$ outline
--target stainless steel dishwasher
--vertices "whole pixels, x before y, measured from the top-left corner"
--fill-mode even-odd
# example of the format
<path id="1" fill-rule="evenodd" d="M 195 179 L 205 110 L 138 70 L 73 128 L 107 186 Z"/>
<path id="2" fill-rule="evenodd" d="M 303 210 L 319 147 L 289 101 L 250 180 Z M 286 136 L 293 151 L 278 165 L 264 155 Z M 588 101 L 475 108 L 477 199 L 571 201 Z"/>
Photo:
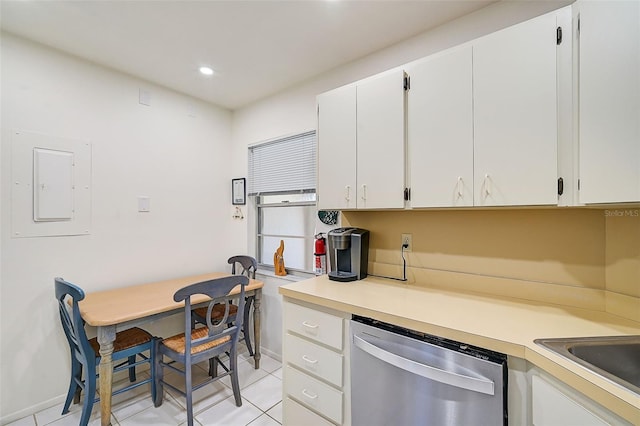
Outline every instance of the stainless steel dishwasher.
<path id="1" fill-rule="evenodd" d="M 352 422 L 354 426 L 456 425 L 494 426 L 507 425 L 507 355 L 414 331 L 367 318 L 354 316 L 351 322 L 351 336 Z"/>

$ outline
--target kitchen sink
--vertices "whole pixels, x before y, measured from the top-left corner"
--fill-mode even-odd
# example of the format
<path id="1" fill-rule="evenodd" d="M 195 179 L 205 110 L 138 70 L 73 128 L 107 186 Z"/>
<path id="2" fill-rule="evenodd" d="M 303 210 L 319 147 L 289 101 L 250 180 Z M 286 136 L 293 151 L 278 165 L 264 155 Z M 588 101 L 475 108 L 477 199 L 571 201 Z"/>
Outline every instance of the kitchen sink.
<path id="1" fill-rule="evenodd" d="M 536 339 L 535 343 L 552 351 L 625 388 L 640 395 L 640 335 L 634 336 L 615 336 L 571 338 L 558 338 Z"/>

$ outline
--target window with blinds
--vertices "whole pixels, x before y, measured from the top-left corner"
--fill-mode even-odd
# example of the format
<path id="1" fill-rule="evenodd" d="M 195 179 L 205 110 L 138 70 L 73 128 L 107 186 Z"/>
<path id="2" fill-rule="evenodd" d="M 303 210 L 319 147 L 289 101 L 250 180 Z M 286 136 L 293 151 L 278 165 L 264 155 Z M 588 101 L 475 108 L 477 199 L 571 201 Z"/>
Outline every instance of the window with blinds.
<path id="1" fill-rule="evenodd" d="M 256 258 L 262 266 L 272 267 L 274 254 L 282 240 L 285 245 L 284 257 L 286 270 L 313 272 L 313 248 L 315 227 L 316 205 L 316 132 L 312 131 L 301 134 L 274 140 L 249 147 L 248 195 L 254 200 L 257 212 Z"/>
<path id="2" fill-rule="evenodd" d="M 300 192 L 315 192 L 316 182 L 316 131 L 311 131 L 305 133 L 271 141 L 250 147 L 249 152 L 249 178 L 248 191 L 249 195 L 255 195 Z"/>

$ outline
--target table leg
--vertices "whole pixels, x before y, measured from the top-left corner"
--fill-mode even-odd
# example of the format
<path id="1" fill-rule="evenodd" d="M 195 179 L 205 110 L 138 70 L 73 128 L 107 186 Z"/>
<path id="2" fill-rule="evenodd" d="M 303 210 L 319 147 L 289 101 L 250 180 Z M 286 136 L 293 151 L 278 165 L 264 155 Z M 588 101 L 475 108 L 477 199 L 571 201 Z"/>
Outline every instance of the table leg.
<path id="1" fill-rule="evenodd" d="M 97 339 L 100 346 L 99 350 L 101 359 L 99 366 L 99 394 L 100 398 L 101 426 L 110 426 L 112 387 L 113 363 L 112 356 L 116 334 L 115 326 L 99 326 L 97 329 Z"/>
<path id="2" fill-rule="evenodd" d="M 261 351 L 260 353 L 261 335 L 261 303 L 262 289 L 258 289 L 255 291 L 254 302 L 254 309 L 253 313 L 254 327 L 254 353 L 255 369 L 259 369 L 260 365 Z"/>

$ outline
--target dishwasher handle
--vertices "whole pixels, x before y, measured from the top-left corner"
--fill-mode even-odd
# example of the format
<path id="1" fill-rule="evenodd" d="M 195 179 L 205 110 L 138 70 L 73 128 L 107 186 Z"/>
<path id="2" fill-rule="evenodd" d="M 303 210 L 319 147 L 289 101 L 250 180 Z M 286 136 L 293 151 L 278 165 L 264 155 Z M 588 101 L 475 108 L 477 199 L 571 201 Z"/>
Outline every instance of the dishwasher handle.
<path id="1" fill-rule="evenodd" d="M 409 372 L 432 380 L 468 390 L 490 395 L 494 395 L 494 382 L 487 379 L 476 378 L 433 367 L 398 355 L 381 348 L 355 335 L 353 337 L 355 346 L 375 357 L 387 363 Z"/>

